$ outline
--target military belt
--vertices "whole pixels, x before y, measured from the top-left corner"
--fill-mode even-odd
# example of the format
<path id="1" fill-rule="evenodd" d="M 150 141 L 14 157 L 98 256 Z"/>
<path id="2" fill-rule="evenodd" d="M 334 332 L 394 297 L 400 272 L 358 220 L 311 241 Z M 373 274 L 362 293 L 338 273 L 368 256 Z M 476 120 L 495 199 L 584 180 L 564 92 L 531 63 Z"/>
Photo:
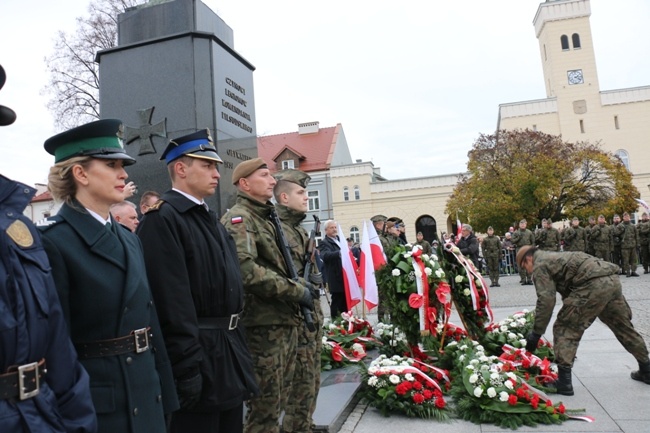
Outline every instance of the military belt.
<path id="1" fill-rule="evenodd" d="M 25 400 L 39 394 L 40 390 L 40 382 L 47 372 L 45 365 L 45 360 L 44 358 L 39 361 L 17 366 L 10 367 L 8 373 L 0 374 L 0 399 L 14 399 Z"/>
<path id="2" fill-rule="evenodd" d="M 237 313 L 226 317 L 208 318 L 204 317 L 198 318 L 198 325 L 200 329 L 218 329 L 233 330 L 237 328 L 241 313 Z"/>
<path id="3" fill-rule="evenodd" d="M 150 327 L 131 331 L 129 335 L 112 339 L 100 340 L 89 342 L 75 343 L 75 347 L 80 359 L 120 355 L 130 353 L 134 353 L 138 354 L 146 351 L 150 349 L 149 339 L 150 337 Z"/>

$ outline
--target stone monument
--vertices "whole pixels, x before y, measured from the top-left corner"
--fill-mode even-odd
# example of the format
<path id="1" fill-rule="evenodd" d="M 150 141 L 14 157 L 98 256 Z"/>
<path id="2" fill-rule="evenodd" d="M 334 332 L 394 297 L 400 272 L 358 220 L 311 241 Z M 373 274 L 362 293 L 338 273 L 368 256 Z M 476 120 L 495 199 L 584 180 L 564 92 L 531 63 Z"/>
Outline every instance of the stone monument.
<path id="1" fill-rule="evenodd" d="M 217 194 L 205 200 L 220 216 L 233 204 L 236 192 L 231 180 L 233 168 L 240 162 L 257 156 L 257 146 L 253 78 L 254 66 L 234 50 L 233 30 L 200 0 L 171 0 L 164 2 L 150 2 L 128 10 L 118 16 L 118 45 L 114 48 L 101 51 L 97 54 L 100 78 L 100 106 L 101 118 L 121 118 L 125 124 L 124 141 L 127 153 L 137 159 L 137 164 L 129 168 L 129 179 L 138 185 L 139 194 L 150 189 L 162 193 L 171 186 L 165 163 L 159 159 L 169 140 L 208 127 L 224 164 L 219 167 L 221 178 Z M 132 198 L 135 202 L 139 201 L 139 195 Z"/>

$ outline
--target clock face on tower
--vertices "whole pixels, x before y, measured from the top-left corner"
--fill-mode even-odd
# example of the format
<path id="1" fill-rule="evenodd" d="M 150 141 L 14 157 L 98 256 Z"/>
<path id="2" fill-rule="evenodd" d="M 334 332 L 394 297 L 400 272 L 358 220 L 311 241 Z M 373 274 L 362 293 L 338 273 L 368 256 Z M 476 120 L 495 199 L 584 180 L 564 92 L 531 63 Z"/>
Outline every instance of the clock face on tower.
<path id="1" fill-rule="evenodd" d="M 581 84 L 584 82 L 583 73 L 581 69 L 576 69 L 578 70 L 570 70 L 567 72 L 568 78 L 568 83 L 571 85 L 577 84 Z"/>

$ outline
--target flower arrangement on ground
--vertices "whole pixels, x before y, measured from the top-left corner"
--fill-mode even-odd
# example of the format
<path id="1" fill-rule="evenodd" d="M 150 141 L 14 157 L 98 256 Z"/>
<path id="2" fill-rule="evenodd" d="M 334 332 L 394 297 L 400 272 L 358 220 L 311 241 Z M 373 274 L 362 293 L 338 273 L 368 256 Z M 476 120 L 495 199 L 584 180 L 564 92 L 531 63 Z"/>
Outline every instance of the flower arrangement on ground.
<path id="1" fill-rule="evenodd" d="M 452 342 L 446 347 L 445 352 L 454 354 L 455 364 L 453 373 L 455 378 L 452 388 L 457 413 L 460 418 L 476 423 L 492 423 L 500 426 L 514 429 L 523 425 L 532 426 L 539 424 L 559 424 L 569 418 L 562 403 L 556 404 L 541 390 L 535 374 L 521 371 L 521 366 L 506 359 L 487 354 L 484 347 L 474 340 L 466 339 L 457 342 Z M 545 381 L 557 379 L 557 373 L 551 369 L 550 362 L 546 361 Z M 525 351 L 519 349 L 519 354 L 524 355 Z"/>
<path id="2" fill-rule="evenodd" d="M 404 355 L 410 351 L 408 342 L 404 333 L 400 330 L 398 326 L 388 323 L 379 322 L 374 329 L 375 337 L 383 344 L 379 348 L 379 353 L 390 357 L 394 355 Z"/>
<path id="3" fill-rule="evenodd" d="M 379 409 L 381 413 L 387 416 L 391 413 L 398 412 L 410 417 L 416 417 L 428 419 L 445 420 L 449 418 L 447 406 L 443 393 L 449 386 L 449 377 L 447 372 L 408 357 L 379 355 L 363 372 L 362 379 L 361 396 L 370 405 Z"/>
<path id="4" fill-rule="evenodd" d="M 487 353 L 492 355 L 501 356 L 504 346 L 508 346 L 517 349 L 524 349 L 526 345 L 526 336 L 532 331 L 534 323 L 534 310 L 530 311 L 526 309 L 522 311 L 514 314 L 498 322 L 490 324 L 486 329 L 486 332 L 480 343 L 485 347 Z M 541 358 L 546 358 L 553 362 L 554 358 L 554 352 L 551 343 L 544 338 L 540 339 L 536 353 Z"/>
<path id="5" fill-rule="evenodd" d="M 372 327 L 368 321 L 354 316 L 351 312 L 341 314 L 343 315 L 335 321 L 324 325 L 323 342 L 321 353 L 321 370 L 329 370 L 338 368 L 357 363 L 367 356 L 367 351 L 383 344 L 375 338 Z"/>
<path id="6" fill-rule="evenodd" d="M 436 255 L 423 254 L 421 246 L 397 245 L 389 253 L 387 264 L 375 272 L 380 296 L 390 312 L 391 323 L 399 327 L 405 335 L 409 345 L 414 346 L 421 342 L 427 350 L 437 350 L 439 346 L 439 335 L 450 312 L 450 305 L 449 287 L 446 281 L 446 275 Z"/>

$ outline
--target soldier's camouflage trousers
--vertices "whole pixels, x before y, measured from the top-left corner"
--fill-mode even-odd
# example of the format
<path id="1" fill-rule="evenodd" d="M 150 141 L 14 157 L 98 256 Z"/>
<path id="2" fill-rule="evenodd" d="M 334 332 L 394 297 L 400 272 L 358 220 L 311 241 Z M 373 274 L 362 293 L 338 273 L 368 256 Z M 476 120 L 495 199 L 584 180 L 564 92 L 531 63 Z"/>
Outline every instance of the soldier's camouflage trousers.
<path id="1" fill-rule="evenodd" d="M 316 300 L 314 304 L 314 320 L 316 328 L 316 332 L 309 332 L 303 324 L 299 329 L 296 363 L 293 381 L 284 406 L 285 413 L 282 424 L 283 431 L 287 433 L 310 433 L 313 422 L 312 416 L 316 408 L 316 402 L 320 386 L 321 353 L 323 330 L 323 317 L 320 302 Z"/>
<path id="2" fill-rule="evenodd" d="M 608 248 L 595 248 L 593 254 L 594 256 L 607 261 L 610 261 L 610 253 Z"/>
<path id="3" fill-rule="evenodd" d="M 618 276 L 605 276 L 587 281 L 584 285 L 575 288 L 571 295 L 564 299 L 562 307 L 558 313 L 553 329 L 555 354 L 557 365 L 572 367 L 579 343 L 584 332 L 593 322 L 597 317 L 610 328 L 624 348 L 640 362 L 648 362 L 648 350 L 643 339 L 631 324 L 632 312 L 622 293 L 620 280 Z"/>
<path id="4" fill-rule="evenodd" d="M 623 272 L 626 273 L 635 272 L 637 265 L 637 259 L 636 248 L 622 248 L 621 251 L 622 264 Z"/>
<path id="5" fill-rule="evenodd" d="M 252 356 L 256 378 L 260 391 L 260 396 L 253 399 L 247 403 L 247 411 L 244 429 L 244 433 L 280 433 L 279 421 L 283 398 L 288 393 L 290 384 L 293 379 L 296 360 L 297 327 L 273 325 L 274 326 L 259 326 L 246 328 L 247 343 Z"/>
<path id="6" fill-rule="evenodd" d="M 493 284 L 498 284 L 499 276 L 499 266 L 500 262 L 499 257 L 486 257 L 486 262 L 488 269 L 490 279 Z"/>

